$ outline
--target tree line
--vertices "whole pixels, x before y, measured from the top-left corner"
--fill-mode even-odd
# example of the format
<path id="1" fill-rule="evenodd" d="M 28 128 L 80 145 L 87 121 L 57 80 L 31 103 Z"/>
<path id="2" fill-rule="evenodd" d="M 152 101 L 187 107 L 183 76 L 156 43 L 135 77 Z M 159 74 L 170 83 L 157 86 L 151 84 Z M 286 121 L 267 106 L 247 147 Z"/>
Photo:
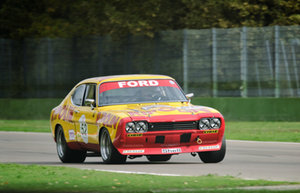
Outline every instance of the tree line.
<path id="1" fill-rule="evenodd" d="M 245 26 L 256 27 L 278 25 L 300 25 L 300 0 L 226 0 L 222 1 L 218 0 L 62 0 L 1 0 L 0 5 L 0 38 L 16 39 L 48 37 L 52 38 L 57 37 L 80 37 L 90 35 L 108 35 L 118 38 L 130 35 L 142 35 L 150 37 L 154 37 L 156 32 L 164 30 L 191 29 L 220 28 L 229 28 Z"/>

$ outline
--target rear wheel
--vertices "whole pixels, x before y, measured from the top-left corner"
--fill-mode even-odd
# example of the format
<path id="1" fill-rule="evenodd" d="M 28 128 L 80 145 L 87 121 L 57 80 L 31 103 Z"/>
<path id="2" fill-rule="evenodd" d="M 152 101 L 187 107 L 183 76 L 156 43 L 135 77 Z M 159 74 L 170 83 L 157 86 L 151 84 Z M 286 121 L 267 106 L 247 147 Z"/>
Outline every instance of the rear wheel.
<path id="1" fill-rule="evenodd" d="M 56 147 L 58 156 L 60 160 L 64 163 L 83 163 L 86 157 L 86 151 L 73 150 L 69 148 L 65 139 L 63 129 L 60 125 L 56 133 Z"/>
<path id="2" fill-rule="evenodd" d="M 109 163 L 107 164 L 114 163 L 125 163 L 127 158 L 127 156 L 120 154 L 116 148 L 113 145 L 111 141 L 109 133 L 107 129 L 103 129 L 101 133 L 100 140 L 100 144 L 101 156 L 104 163 Z"/>
<path id="3" fill-rule="evenodd" d="M 198 154 L 201 160 L 205 163 L 216 163 L 220 162 L 224 159 L 226 152 L 226 143 L 225 136 L 224 136 L 222 141 L 222 145 L 220 150 L 219 151 L 203 152 L 199 152 Z"/>
<path id="4" fill-rule="evenodd" d="M 146 156 L 149 161 L 167 161 L 171 159 L 172 155 L 150 155 Z"/>

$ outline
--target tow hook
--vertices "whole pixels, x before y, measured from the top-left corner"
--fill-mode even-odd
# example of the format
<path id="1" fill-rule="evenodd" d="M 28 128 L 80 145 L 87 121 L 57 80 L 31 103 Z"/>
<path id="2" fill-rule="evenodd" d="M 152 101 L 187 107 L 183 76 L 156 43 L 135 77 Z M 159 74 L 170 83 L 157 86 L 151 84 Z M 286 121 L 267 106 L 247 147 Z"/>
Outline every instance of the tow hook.
<path id="1" fill-rule="evenodd" d="M 199 136 L 196 138 L 196 142 L 199 144 L 202 144 L 202 141 Z"/>
<path id="2" fill-rule="evenodd" d="M 197 154 L 196 152 L 191 152 L 191 154 L 194 158 Z"/>

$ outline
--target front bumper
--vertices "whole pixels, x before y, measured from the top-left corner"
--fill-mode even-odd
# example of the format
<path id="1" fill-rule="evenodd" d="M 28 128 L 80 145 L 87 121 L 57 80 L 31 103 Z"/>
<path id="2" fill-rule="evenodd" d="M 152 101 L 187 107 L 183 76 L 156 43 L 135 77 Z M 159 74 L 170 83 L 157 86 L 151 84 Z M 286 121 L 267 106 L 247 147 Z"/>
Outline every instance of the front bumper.
<path id="1" fill-rule="evenodd" d="M 221 149 L 222 143 L 223 134 L 223 130 L 208 130 L 204 131 L 196 130 L 186 130 L 182 131 L 174 131 L 150 132 L 139 134 L 127 134 L 121 139 L 114 142 L 114 145 L 119 152 L 124 155 L 156 155 L 175 154 L 196 152 L 213 151 L 217 151 Z"/>

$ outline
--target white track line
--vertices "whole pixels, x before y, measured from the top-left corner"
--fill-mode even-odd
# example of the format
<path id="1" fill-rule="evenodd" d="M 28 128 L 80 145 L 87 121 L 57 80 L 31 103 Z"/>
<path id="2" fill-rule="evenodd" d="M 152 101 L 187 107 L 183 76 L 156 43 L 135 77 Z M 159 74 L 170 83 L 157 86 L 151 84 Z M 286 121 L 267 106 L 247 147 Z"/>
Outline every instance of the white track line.
<path id="1" fill-rule="evenodd" d="M 91 170 L 95 171 L 108 172 L 117 173 L 132 174 L 148 175 L 163 176 L 181 176 L 183 175 L 173 174 L 164 174 L 156 173 L 140 172 L 128 171 L 112 170 L 95 169 L 88 168 L 81 168 L 84 170 Z"/>
<path id="2" fill-rule="evenodd" d="M 294 145 L 300 145 L 300 141 L 299 143 L 295 142 L 288 142 L 272 141 L 258 141 L 242 140 L 225 140 L 228 142 L 234 142 L 249 143 L 254 143 L 259 144 L 257 143 L 272 144 L 279 144 Z"/>

